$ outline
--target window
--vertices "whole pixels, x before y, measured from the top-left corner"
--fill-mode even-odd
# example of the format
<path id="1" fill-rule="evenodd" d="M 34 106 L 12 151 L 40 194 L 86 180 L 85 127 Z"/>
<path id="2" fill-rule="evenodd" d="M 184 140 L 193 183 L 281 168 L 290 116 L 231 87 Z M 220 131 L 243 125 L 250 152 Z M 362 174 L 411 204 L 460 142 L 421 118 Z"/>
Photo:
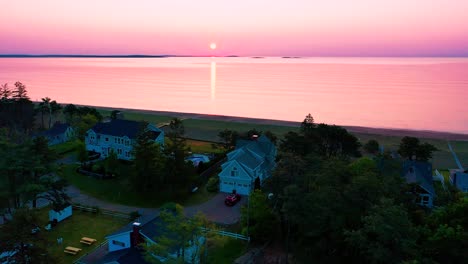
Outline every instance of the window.
<path id="1" fill-rule="evenodd" d="M 109 139 L 107 136 L 105 139 L 106 142 L 110 140 Z"/>
<path id="2" fill-rule="evenodd" d="M 231 172 L 231 177 L 237 177 L 238 175 L 238 173 L 237 168 L 234 167 Z"/>
<path id="3" fill-rule="evenodd" d="M 117 143 L 117 138 L 114 138 L 114 143 Z"/>
<path id="4" fill-rule="evenodd" d="M 115 245 L 123 247 L 125 247 L 125 243 L 120 241 L 112 240 L 112 244 Z"/>
<path id="5" fill-rule="evenodd" d="M 100 135 L 97 135 L 97 139 L 100 139 Z"/>

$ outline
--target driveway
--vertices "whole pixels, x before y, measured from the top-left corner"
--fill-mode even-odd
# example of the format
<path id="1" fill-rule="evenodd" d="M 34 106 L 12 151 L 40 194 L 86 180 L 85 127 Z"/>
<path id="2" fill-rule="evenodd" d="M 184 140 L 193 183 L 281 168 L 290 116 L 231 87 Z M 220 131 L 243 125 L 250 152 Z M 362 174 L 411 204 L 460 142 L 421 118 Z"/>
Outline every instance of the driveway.
<path id="1" fill-rule="evenodd" d="M 208 220 L 221 224 L 226 225 L 237 223 L 240 219 L 240 209 L 242 205 L 247 203 L 247 197 L 243 196 L 241 200 L 234 207 L 229 207 L 224 204 L 224 200 L 227 194 L 219 193 L 208 201 L 198 205 L 190 206 L 184 208 L 187 216 L 194 216 L 197 212 L 201 212 L 207 216 Z M 129 213 L 135 211 L 137 211 L 144 216 L 151 215 L 156 216 L 159 212 L 159 208 L 146 208 L 129 206 L 107 202 L 98 199 L 83 193 L 79 189 L 71 185 L 67 187 L 66 191 L 73 203 L 77 203 L 88 206 L 96 206 L 102 209 L 125 213 Z"/>
<path id="2" fill-rule="evenodd" d="M 206 215 L 209 220 L 220 224 L 229 225 L 236 223 L 240 221 L 241 209 L 240 211 L 242 205 L 247 204 L 248 196 L 242 196 L 242 198 L 235 206 L 229 207 L 224 204 L 224 201 L 227 194 L 219 193 L 208 201 L 204 203 L 198 205 L 187 207 L 186 206 L 185 211 L 188 216 L 192 216 L 198 212 L 201 212 Z"/>

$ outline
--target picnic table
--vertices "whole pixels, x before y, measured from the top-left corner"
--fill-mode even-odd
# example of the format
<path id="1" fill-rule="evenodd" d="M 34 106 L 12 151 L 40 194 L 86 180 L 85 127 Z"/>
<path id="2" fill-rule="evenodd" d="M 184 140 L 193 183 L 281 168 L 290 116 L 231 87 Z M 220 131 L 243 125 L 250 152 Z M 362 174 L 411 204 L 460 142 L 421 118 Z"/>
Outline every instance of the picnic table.
<path id="1" fill-rule="evenodd" d="M 81 243 L 85 244 L 90 245 L 97 241 L 97 240 L 92 238 L 86 237 L 82 237 L 80 241 Z"/>
<path id="2" fill-rule="evenodd" d="M 75 255 L 81 251 L 82 249 L 69 246 L 65 248 L 64 252 L 70 254 Z"/>

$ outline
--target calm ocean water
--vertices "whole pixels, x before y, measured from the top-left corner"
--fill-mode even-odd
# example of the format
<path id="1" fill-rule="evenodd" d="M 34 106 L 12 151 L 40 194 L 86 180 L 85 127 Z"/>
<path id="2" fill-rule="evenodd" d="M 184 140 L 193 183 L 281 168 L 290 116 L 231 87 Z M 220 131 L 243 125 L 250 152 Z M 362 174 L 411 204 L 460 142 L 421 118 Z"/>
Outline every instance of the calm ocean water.
<path id="1" fill-rule="evenodd" d="M 0 58 L 0 83 L 8 82 L 11 86 L 18 80 L 26 84 L 32 101 L 47 96 L 62 103 L 69 103 L 143 109 L 252 117 L 296 121 L 301 121 L 307 113 L 311 113 L 317 121 L 341 125 L 353 125 L 392 128 L 422 129 L 468 133 L 468 58 L 299 58 L 293 59 L 277 58 Z"/>

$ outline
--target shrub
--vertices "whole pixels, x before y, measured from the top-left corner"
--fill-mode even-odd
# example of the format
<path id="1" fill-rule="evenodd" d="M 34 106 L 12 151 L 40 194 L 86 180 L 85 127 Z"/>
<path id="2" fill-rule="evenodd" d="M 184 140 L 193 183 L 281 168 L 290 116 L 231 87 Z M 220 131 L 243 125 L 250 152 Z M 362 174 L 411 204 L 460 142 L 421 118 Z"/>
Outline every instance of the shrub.
<path id="1" fill-rule="evenodd" d="M 133 211 L 129 213 L 129 216 L 131 220 L 132 221 L 136 219 L 142 215 L 137 211 Z"/>
<path id="2" fill-rule="evenodd" d="M 97 214 L 100 213 L 100 208 L 97 206 L 93 206 L 92 209 L 94 209 L 93 213 Z"/>
<path id="3" fill-rule="evenodd" d="M 219 177 L 215 176 L 213 177 L 212 177 L 208 180 L 207 185 L 206 187 L 208 192 L 217 192 L 219 189 Z"/>

